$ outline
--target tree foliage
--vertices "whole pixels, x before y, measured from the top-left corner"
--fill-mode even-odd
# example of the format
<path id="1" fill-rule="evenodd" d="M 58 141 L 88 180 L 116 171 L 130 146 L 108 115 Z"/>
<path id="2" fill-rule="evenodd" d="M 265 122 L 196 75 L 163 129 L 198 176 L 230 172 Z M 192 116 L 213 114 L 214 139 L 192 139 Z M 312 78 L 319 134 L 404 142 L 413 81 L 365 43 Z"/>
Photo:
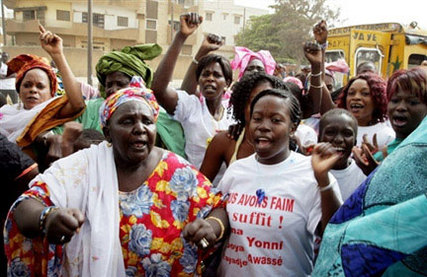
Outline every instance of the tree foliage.
<path id="1" fill-rule="evenodd" d="M 302 47 L 303 43 L 311 38 L 311 33 L 313 25 L 324 18 L 330 24 L 338 20 L 339 13 L 339 9 L 333 9 L 327 5 L 327 0 L 276 0 L 273 6 L 275 13 L 256 17 L 251 17 L 248 26 L 236 36 L 236 45 L 248 47 L 255 52 L 262 49 L 269 50 L 278 62 L 282 62 L 292 60 L 300 64 L 304 58 Z"/>

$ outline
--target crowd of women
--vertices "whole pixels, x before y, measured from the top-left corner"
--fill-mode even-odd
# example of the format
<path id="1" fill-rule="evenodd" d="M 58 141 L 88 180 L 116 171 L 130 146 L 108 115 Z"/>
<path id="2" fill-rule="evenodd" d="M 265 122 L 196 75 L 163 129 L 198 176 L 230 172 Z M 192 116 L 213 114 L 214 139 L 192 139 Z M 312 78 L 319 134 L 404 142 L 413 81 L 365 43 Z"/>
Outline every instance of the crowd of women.
<path id="1" fill-rule="evenodd" d="M 131 46 L 105 54 L 95 65 L 100 88 L 94 88 L 75 79 L 64 55 L 61 38 L 40 26 L 40 44 L 58 67 L 59 79 L 45 58 L 27 54 L 20 55 L 7 62 L 8 74 L 16 74 L 16 88 L 20 102 L 0 107 L 0 164 L 8 201 L 1 207 L 4 226 L 4 254 L 1 263 L 8 276 L 358 276 L 427 276 L 426 160 L 427 156 L 427 69 L 422 67 L 397 71 L 385 81 L 370 64 L 363 64 L 343 88 L 335 87 L 334 72 L 349 72 L 345 64 L 324 65 L 328 26 L 323 20 L 313 28 L 314 42 L 307 42 L 302 49 L 311 66 L 308 72 L 285 78 L 268 50 L 255 52 L 243 47 L 236 47 L 233 61 L 212 52 L 222 47 L 221 37 L 211 34 L 205 38 L 187 71 L 180 90 L 169 86 L 179 54 L 187 38 L 197 30 L 203 19 L 196 12 L 180 16 L 181 27 L 155 71 L 145 61 L 157 57 L 163 50 L 156 44 Z M 58 79 L 62 82 L 64 94 L 58 94 Z M 238 79 L 233 81 L 233 70 L 238 70 Z"/>

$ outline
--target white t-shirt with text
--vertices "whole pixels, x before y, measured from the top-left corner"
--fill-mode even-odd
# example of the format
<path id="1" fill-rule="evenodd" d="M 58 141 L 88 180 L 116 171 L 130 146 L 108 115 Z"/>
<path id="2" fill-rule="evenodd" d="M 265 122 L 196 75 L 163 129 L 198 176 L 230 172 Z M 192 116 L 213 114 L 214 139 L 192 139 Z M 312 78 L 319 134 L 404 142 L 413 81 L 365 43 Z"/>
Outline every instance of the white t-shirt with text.
<path id="1" fill-rule="evenodd" d="M 314 233 L 321 219 L 320 195 L 311 165 L 311 158 L 291 151 L 290 156 L 283 162 L 273 165 L 265 165 L 257 162 L 254 154 L 246 158 L 238 160 L 228 168 L 219 185 L 219 189 L 229 196 L 226 208 L 228 214 L 231 231 L 229 239 L 225 242 L 222 260 L 219 269 L 219 276 L 308 276 L 312 272 L 314 255 L 313 251 Z M 336 194 L 341 199 L 338 185 L 334 177 L 330 174 L 329 176 Z M 264 192 L 265 198 L 260 197 Z"/>

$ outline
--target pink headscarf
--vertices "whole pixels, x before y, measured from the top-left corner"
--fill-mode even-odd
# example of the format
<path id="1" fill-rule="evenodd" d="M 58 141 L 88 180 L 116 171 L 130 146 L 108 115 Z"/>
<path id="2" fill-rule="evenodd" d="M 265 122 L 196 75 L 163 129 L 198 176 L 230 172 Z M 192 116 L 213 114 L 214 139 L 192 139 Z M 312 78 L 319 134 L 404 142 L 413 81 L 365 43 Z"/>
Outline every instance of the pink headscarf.
<path id="1" fill-rule="evenodd" d="M 332 77 L 334 77 L 334 72 L 347 73 L 349 72 L 349 67 L 345 61 L 344 59 L 338 59 L 337 61 L 325 64 L 325 73 L 330 73 L 328 74 Z"/>
<path id="2" fill-rule="evenodd" d="M 238 80 L 242 77 L 250 61 L 254 59 L 259 59 L 264 65 L 266 74 L 274 75 L 273 74 L 276 66 L 276 62 L 268 50 L 261 50 L 257 52 L 254 52 L 244 47 L 235 46 L 235 56 L 231 64 L 232 70 L 239 69 L 239 73 Z"/>

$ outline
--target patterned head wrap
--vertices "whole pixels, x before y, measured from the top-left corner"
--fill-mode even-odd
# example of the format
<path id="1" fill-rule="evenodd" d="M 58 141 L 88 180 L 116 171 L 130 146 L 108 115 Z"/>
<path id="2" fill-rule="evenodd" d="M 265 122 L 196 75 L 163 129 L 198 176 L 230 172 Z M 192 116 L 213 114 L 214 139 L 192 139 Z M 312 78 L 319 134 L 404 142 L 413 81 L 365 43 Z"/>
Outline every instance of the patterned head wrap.
<path id="1" fill-rule="evenodd" d="M 143 61 L 153 59 L 161 54 L 162 48 L 157 44 L 144 44 L 142 45 L 137 45 L 132 47 L 128 46 L 119 51 L 113 51 L 102 56 L 99 60 L 96 66 L 96 71 L 100 86 L 100 92 L 103 97 L 105 97 L 105 86 L 106 76 L 114 72 L 121 72 L 130 77 L 135 76 L 141 76 L 144 80 L 148 87 L 150 88 L 153 77 L 153 70 Z"/>
<path id="2" fill-rule="evenodd" d="M 247 67 L 251 60 L 255 59 L 259 59 L 263 63 L 265 68 L 265 72 L 270 75 L 273 75 L 276 65 L 276 63 L 270 52 L 267 50 L 261 50 L 257 52 L 254 52 L 244 47 L 240 47 L 236 46 L 235 49 L 235 56 L 231 64 L 233 70 L 239 69 L 239 73 L 238 80 L 242 77 Z"/>
<path id="3" fill-rule="evenodd" d="M 54 96 L 57 89 L 57 77 L 49 63 L 49 61 L 45 58 L 30 54 L 22 54 L 11 59 L 7 64 L 8 68 L 7 76 L 12 75 L 10 74 L 16 73 L 16 79 L 15 84 L 16 90 L 19 94 L 19 88 L 22 81 L 26 73 L 30 70 L 35 68 L 39 68 L 45 71 L 50 81 L 51 96 Z"/>
<path id="4" fill-rule="evenodd" d="M 117 92 L 109 96 L 103 103 L 100 108 L 100 118 L 101 128 L 105 127 L 108 121 L 119 106 L 127 102 L 132 101 L 140 101 L 149 106 L 152 111 L 154 116 L 154 120 L 157 121 L 158 116 L 159 112 L 159 106 L 155 97 L 152 90 L 146 88 L 144 84 L 143 79 L 139 76 L 134 76 L 129 87 L 118 90 Z"/>

